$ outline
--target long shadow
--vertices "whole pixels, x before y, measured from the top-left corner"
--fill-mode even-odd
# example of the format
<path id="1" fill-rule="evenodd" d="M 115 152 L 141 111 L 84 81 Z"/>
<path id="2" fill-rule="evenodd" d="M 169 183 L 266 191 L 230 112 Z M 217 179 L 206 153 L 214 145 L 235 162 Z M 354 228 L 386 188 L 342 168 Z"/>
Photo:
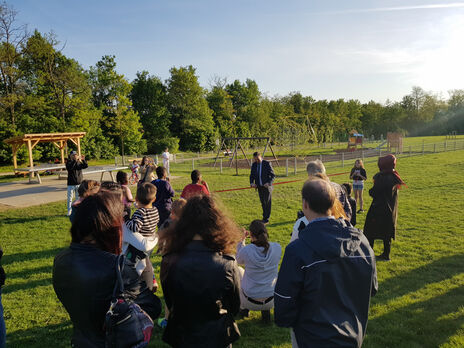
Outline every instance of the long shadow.
<path id="1" fill-rule="evenodd" d="M 9 285 L 8 283 L 2 288 L 2 294 L 8 294 L 17 291 L 24 290 L 28 290 L 41 286 L 47 286 L 52 284 L 52 278 L 50 277 L 48 278 L 36 280 L 28 281 L 24 283 L 17 284 L 13 284 Z M 7 280 L 8 281 L 8 277 Z"/>
<path id="2" fill-rule="evenodd" d="M 59 214 L 55 215 L 38 216 L 28 217 L 8 218 L 1 219 L 3 220 L 0 224 L 10 225 L 20 223 L 30 223 L 38 221 L 44 221 L 58 218 L 62 218 L 68 221 L 70 220 L 63 214 L 59 215 Z"/>
<path id="3" fill-rule="evenodd" d="M 29 195 L 33 195 L 42 193 L 57 192 L 64 192 L 68 189 L 64 186 L 64 187 L 42 186 L 29 186 L 29 187 L 22 189 L 0 192 L 0 199 L 11 198 L 17 197 L 18 196 Z"/>
<path id="4" fill-rule="evenodd" d="M 292 224 L 292 225 L 294 224 L 296 220 L 289 220 L 291 221 L 286 221 L 275 223 L 271 223 L 266 227 L 276 227 L 284 225 Z"/>
<path id="5" fill-rule="evenodd" d="M 363 347 L 437 347 L 448 341 L 450 336 L 454 335 L 464 324 L 464 314 L 456 315 L 460 308 L 464 302 L 464 287 L 461 286 L 429 300 L 415 303 L 387 313 L 372 320 L 369 320 L 366 340 Z"/>
<path id="6" fill-rule="evenodd" d="M 21 253 L 9 254 L 5 254 L 2 259 L 2 264 L 7 265 L 15 262 L 19 262 L 27 260 L 28 261 L 35 259 L 54 258 L 57 253 L 64 249 L 65 248 L 56 248 L 44 250 L 33 252 Z M 5 249 L 4 252 L 8 252 Z"/>
<path id="7" fill-rule="evenodd" d="M 14 272 L 8 272 L 7 277 L 8 277 L 7 282 L 12 279 L 22 279 L 27 278 L 33 275 L 41 273 L 46 273 L 51 274 L 52 272 L 52 267 L 53 266 L 50 265 L 46 266 L 41 266 L 43 267 L 25 269 L 20 271 Z"/>
<path id="8" fill-rule="evenodd" d="M 373 299 L 373 303 L 378 302 L 385 302 L 393 298 L 399 297 L 411 292 L 417 291 L 430 283 L 439 282 L 452 277 L 463 272 L 464 258 L 464 254 L 457 254 L 438 259 L 430 263 L 388 279 L 380 283 L 378 293 Z"/>
<path id="9" fill-rule="evenodd" d="M 238 326 L 241 333 L 241 337 L 237 342 L 233 343 L 233 347 L 250 347 L 271 348 L 278 345 L 291 342 L 289 329 L 276 326 L 273 322 L 274 317 L 272 314 L 272 322 L 269 324 L 265 324 L 259 319 L 251 319 L 247 318 L 239 321 L 237 321 Z"/>
<path id="10" fill-rule="evenodd" d="M 72 333 L 72 325 L 70 321 L 67 321 L 63 323 L 31 328 L 24 330 L 17 330 L 11 333 L 8 327 L 7 330 L 7 348 L 20 347 L 36 348 L 51 347 L 69 347 Z"/>

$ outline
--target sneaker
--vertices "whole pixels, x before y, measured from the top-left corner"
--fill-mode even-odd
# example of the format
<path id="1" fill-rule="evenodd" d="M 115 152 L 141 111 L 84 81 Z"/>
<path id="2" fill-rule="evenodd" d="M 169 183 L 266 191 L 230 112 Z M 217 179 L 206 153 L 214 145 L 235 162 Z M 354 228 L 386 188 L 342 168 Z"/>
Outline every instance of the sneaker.
<path id="1" fill-rule="evenodd" d="M 168 323 L 167 319 L 163 318 L 159 318 L 157 322 L 158 326 L 162 328 L 163 330 L 167 325 L 167 321 Z"/>
<path id="2" fill-rule="evenodd" d="M 264 225 L 268 225 L 269 224 L 269 220 L 262 220 L 262 222 Z"/>
<path id="3" fill-rule="evenodd" d="M 358 213 L 362 213 L 365 211 L 362 209 L 360 209 L 356 212 Z"/>

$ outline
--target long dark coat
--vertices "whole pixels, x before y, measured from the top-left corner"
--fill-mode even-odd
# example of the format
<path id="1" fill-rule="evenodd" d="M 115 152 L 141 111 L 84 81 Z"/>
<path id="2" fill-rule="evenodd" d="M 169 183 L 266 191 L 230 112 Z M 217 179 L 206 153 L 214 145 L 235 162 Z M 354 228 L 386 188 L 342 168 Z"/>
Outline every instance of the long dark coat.
<path id="1" fill-rule="evenodd" d="M 400 182 L 398 178 L 392 173 L 387 173 L 379 172 L 374 177 L 374 185 L 369 191 L 369 195 L 374 199 L 367 214 L 364 227 L 364 233 L 369 240 L 380 239 L 384 240 L 395 239 L 397 222 L 398 204 L 398 189 L 397 187 Z"/>

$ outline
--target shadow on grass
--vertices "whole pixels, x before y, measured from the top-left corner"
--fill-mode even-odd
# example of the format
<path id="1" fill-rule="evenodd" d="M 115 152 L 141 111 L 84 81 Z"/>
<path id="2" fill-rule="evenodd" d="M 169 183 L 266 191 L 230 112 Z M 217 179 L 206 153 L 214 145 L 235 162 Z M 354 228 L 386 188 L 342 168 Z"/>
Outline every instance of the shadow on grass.
<path id="1" fill-rule="evenodd" d="M 34 259 L 53 258 L 61 251 L 65 249 L 65 247 L 61 248 L 56 248 L 45 250 L 38 251 L 34 252 L 30 252 L 10 254 L 5 254 L 2 259 L 2 263 L 4 266 L 15 262 L 30 261 Z"/>
<path id="2" fill-rule="evenodd" d="M 267 226 L 268 228 L 271 227 L 277 227 L 279 226 L 291 224 L 293 226 L 294 222 L 295 224 L 296 219 L 294 220 L 285 221 L 276 223 L 271 223 Z"/>
<path id="3" fill-rule="evenodd" d="M 70 321 L 67 321 L 63 323 L 31 328 L 24 330 L 17 330 L 11 333 L 10 328 L 7 328 L 7 347 L 11 348 L 16 347 L 26 347 L 31 348 L 35 347 L 39 348 L 48 347 L 69 347 L 72 333 L 72 325 Z"/>
<path id="4" fill-rule="evenodd" d="M 30 276 L 38 274 L 43 273 L 51 274 L 52 272 L 53 267 L 50 265 L 46 265 L 48 266 L 44 266 L 35 268 L 30 268 L 15 272 L 8 272 L 8 280 L 15 279 L 22 279 L 29 278 Z"/>
<path id="5" fill-rule="evenodd" d="M 8 218 L 4 218 L 1 223 L 5 225 L 10 225 L 26 223 L 33 223 L 39 221 L 55 220 L 57 218 L 64 218 L 68 221 L 70 220 L 64 215 L 66 214 L 62 214 L 60 215 L 54 215 L 38 216 L 28 217 Z"/>
<path id="6" fill-rule="evenodd" d="M 464 316 L 461 311 L 462 303 L 464 303 L 464 287 L 460 286 L 449 291 L 439 291 L 435 297 L 403 306 L 395 310 L 391 310 L 373 319 L 369 320 L 365 347 L 436 347 L 448 341 L 449 337 L 455 334 L 464 324 Z M 385 304 L 394 299 L 422 289 L 429 284 L 441 282 L 463 273 L 464 253 L 441 258 L 428 264 L 387 280 L 379 284 L 379 295 L 373 298 L 373 303 Z M 431 331 L 435 334 L 430 335 Z"/>
<path id="7" fill-rule="evenodd" d="M 290 343 L 290 333 L 288 328 L 280 328 L 273 323 L 274 319 L 273 314 L 271 320 L 272 320 L 271 324 L 266 324 L 261 321 L 259 312 L 258 315 L 259 318 L 247 318 L 237 322 L 241 334 L 241 338 L 237 342 L 233 343 L 233 347 L 252 347 L 269 348 L 286 343 Z"/>
<path id="8" fill-rule="evenodd" d="M 41 286 L 45 286 L 52 285 L 52 278 L 50 277 L 48 278 L 36 280 L 28 281 L 24 283 L 14 284 L 9 285 L 8 282 L 8 277 L 6 283 L 6 284 L 2 289 L 2 294 L 8 294 L 17 291 L 24 290 L 28 290 Z"/>

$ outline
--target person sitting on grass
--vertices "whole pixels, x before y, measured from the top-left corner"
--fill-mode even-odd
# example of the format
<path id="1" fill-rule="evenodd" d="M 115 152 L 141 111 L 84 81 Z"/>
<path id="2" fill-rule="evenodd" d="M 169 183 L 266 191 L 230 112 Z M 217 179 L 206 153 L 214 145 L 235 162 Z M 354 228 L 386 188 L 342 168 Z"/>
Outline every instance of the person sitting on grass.
<path id="1" fill-rule="evenodd" d="M 118 171 L 116 178 L 117 183 L 121 185 L 122 192 L 123 198 L 124 212 L 125 210 L 126 214 L 130 215 L 131 211 L 131 207 L 132 205 L 135 201 L 133 197 L 132 193 L 128 185 L 128 175 L 127 173 L 122 171 Z"/>
<path id="2" fill-rule="evenodd" d="M 352 184 L 350 183 L 343 183 L 342 186 L 346 192 L 348 200 L 351 206 L 352 214 L 350 222 L 352 226 L 355 226 L 356 224 L 356 212 L 357 204 L 356 200 L 352 197 L 351 196 L 352 188 Z"/>
<path id="3" fill-rule="evenodd" d="M 267 230 L 264 224 L 261 220 L 253 220 L 249 227 L 249 232 L 245 230 L 242 240 L 238 243 L 236 257 L 238 263 L 244 265 L 245 269 L 239 268 L 241 273 L 240 312 L 241 317 L 248 317 L 249 310 L 261 311 L 262 319 L 265 323 L 270 323 L 270 311 L 274 306 L 274 287 L 277 279 L 278 269 L 282 251 L 281 246 L 277 243 L 268 241 L 269 238 Z M 245 241 L 249 235 L 251 243 L 246 246 Z"/>
<path id="4" fill-rule="evenodd" d="M 71 223 L 73 222 L 76 211 L 76 209 L 79 205 L 85 198 L 89 196 L 97 193 L 100 189 L 100 183 L 94 180 L 83 180 L 79 186 L 78 190 L 78 194 L 79 198 L 72 203 L 71 208 L 71 213 L 69 216 Z"/>
<path id="5" fill-rule="evenodd" d="M 187 199 L 187 200 L 191 197 L 197 195 L 210 195 L 210 191 L 207 183 L 202 178 L 201 174 L 199 170 L 193 170 L 191 173 L 191 177 L 192 183 L 185 186 L 181 194 L 181 198 Z"/>
<path id="6" fill-rule="evenodd" d="M 132 232 L 138 232 L 144 237 L 157 239 L 156 232 L 157 225 L 159 221 L 159 216 L 157 208 L 152 206 L 156 199 L 156 187 L 150 183 L 143 183 L 137 187 L 136 199 L 136 204 L 138 208 L 134 213 L 131 218 L 126 214 L 124 218 L 126 227 Z M 127 262 L 136 269 L 137 273 L 142 276 L 146 283 L 148 288 L 156 293 L 158 286 L 154 273 L 153 266 L 150 260 L 151 250 L 147 253 L 138 249 L 129 243 L 125 252 Z"/>

